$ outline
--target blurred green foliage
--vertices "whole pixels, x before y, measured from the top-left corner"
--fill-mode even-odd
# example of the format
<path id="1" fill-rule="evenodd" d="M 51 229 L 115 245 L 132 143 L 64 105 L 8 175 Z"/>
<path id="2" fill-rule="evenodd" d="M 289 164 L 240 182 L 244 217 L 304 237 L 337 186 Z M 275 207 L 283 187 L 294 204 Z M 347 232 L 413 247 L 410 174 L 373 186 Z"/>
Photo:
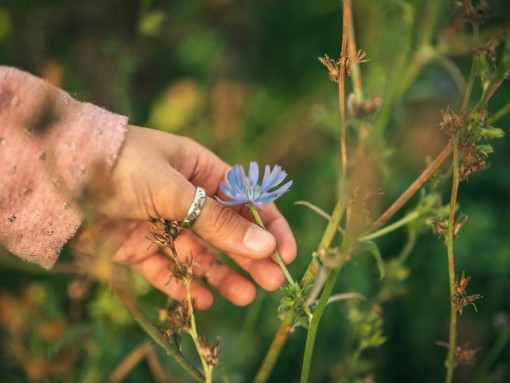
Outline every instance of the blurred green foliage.
<path id="1" fill-rule="evenodd" d="M 292 202 L 305 199 L 329 212 L 333 206 L 339 167 L 337 90 L 316 58 L 326 53 L 335 58 L 341 49 L 341 2 L 332 0 L 258 1 L 232 0 L 150 1 L 0 0 L 0 63 L 30 71 L 67 90 L 77 98 L 129 116 L 131 123 L 189 136 L 206 145 L 230 163 L 279 163 L 294 179 L 293 189 L 278 203 L 294 230 L 300 254 L 289 270 L 297 279 L 303 273 L 326 225 L 324 219 Z M 380 281 L 377 267 L 371 257 L 358 257 L 342 271 L 335 292 L 357 291 L 368 298 L 368 302 L 337 302 L 328 307 L 320 327 L 313 364 L 312 382 L 341 382 L 350 370 L 356 341 L 366 351 L 356 365 L 360 374 L 372 371 L 377 382 L 435 382 L 443 379 L 446 350 L 435 344 L 448 338 L 449 310 L 446 248 L 424 223 L 416 229 L 416 244 L 404 264 L 394 261 L 406 242 L 406 229 L 377 240 L 390 282 Z M 0 374 L 1 382 L 105 382 L 119 362 L 148 339 L 110 289 L 82 276 L 58 270 L 46 272 L 3 254 L 0 260 L 0 316 L 2 320 Z M 467 290 L 485 297 L 477 302 L 478 314 L 468 306 L 459 321 L 460 343 L 481 349 L 478 356 L 482 362 L 510 326 L 510 238 L 507 225 L 510 220 L 510 141 L 506 138 L 495 142 L 489 168 L 461 184 L 459 208 L 470 217 L 455 243 L 457 269 L 473 277 Z M 381 135 L 387 144 L 381 155 L 380 210 L 387 206 L 408 186 L 446 141 L 436 129 L 443 109 L 459 105 L 459 88 L 469 71 L 471 53 L 469 29 L 459 19 L 455 1 L 446 1 L 437 9 L 439 25 L 432 39 L 445 49 L 453 67 L 433 62 L 417 74 L 412 86 L 389 105 L 391 116 Z M 406 69 L 426 2 L 397 0 L 354 1 L 354 11 L 358 48 L 364 48 L 370 61 L 362 65 L 365 90 L 370 95 L 388 94 Z M 211 339 L 222 336 L 221 373 L 225 382 L 246 382 L 254 375 L 279 323 L 276 313 L 280 294 L 261 292 L 249 308 L 237 308 L 218 297 L 212 310 L 198 315 L 199 328 Z M 291 382 L 298 380 L 306 330 L 299 328 L 290 337 L 270 381 Z M 484 41 L 502 29 L 508 34 L 510 5 L 504 0 L 489 1 L 494 13 L 481 32 Z M 510 381 L 510 347 L 507 342 L 486 368 L 493 382 Z M 165 297 L 141 284 L 136 296 L 145 313 L 156 323 L 156 309 L 165 305 Z M 151 363 L 142 362 L 131 371 L 125 382 L 155 382 Z M 506 82 L 489 104 L 489 116 L 509 102 L 510 87 Z M 181 369 L 158 349 L 159 360 L 170 377 L 188 379 Z M 482 364 L 460 366 L 456 372 L 458 381 L 470 382 Z M 507 116 L 494 124 L 507 132 L 510 120 Z M 446 204 L 450 187 L 447 182 L 441 189 Z M 383 302 L 379 307 L 370 305 L 376 298 Z M 66 253 L 60 263 L 72 262 Z"/>

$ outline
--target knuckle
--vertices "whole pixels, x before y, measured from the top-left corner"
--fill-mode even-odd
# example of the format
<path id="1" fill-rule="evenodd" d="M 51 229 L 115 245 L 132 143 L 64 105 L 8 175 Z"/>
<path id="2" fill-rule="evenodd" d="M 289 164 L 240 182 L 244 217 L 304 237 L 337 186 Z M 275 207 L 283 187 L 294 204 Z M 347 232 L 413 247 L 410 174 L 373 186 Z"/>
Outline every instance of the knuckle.
<path id="1" fill-rule="evenodd" d="M 209 226 L 214 229 L 215 235 L 221 236 L 225 236 L 231 233 L 237 227 L 239 223 L 239 219 L 235 212 L 227 206 L 216 204 L 215 214 L 211 215 Z"/>

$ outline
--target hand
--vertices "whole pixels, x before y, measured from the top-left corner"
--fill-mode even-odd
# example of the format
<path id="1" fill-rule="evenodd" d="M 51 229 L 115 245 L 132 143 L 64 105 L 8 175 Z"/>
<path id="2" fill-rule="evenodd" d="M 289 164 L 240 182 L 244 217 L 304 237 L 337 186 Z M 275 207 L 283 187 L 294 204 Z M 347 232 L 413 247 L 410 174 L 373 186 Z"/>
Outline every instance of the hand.
<path id="1" fill-rule="evenodd" d="M 95 228 L 83 229 L 74 239 L 71 245 L 82 252 L 93 254 L 92 233 L 100 233 L 101 242 L 115 243 L 114 261 L 126 264 L 160 290 L 177 300 L 182 300 L 185 295 L 183 283 L 172 278 L 169 283 L 169 259 L 154 246 L 147 250 L 150 243 L 147 237 L 152 225 L 146 221 L 152 218 L 161 218 L 180 221 L 185 217 L 195 195 L 195 185 L 203 187 L 208 196 L 202 211 L 191 231 L 185 229 L 178 237 L 175 243 L 178 254 L 183 260 L 192 253 L 197 276 L 204 276 L 208 285 L 234 304 L 243 306 L 252 302 L 257 292 L 253 283 L 225 264 L 219 262 L 207 243 L 229 256 L 263 288 L 270 291 L 277 289 L 285 279 L 282 271 L 271 256 L 273 251 L 277 247 L 285 263 L 289 263 L 296 257 L 296 244 L 288 224 L 274 204 L 267 204 L 261 212 L 261 217 L 270 233 L 259 228 L 252 220 L 248 209 L 244 206 L 226 207 L 209 196 L 218 195 L 225 199 L 220 190 L 220 185 L 230 167 L 210 151 L 190 139 L 140 127 L 129 126 L 124 145 L 104 193 L 92 203 L 101 217 Z M 191 292 L 197 309 L 207 309 L 213 304 L 213 294 L 196 279 L 191 286 Z"/>

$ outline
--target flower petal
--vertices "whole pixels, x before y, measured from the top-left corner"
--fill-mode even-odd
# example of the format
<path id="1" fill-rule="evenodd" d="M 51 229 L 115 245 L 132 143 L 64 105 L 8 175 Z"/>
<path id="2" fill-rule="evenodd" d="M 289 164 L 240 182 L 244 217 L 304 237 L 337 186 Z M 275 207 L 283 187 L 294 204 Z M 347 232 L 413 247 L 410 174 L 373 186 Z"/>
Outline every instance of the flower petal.
<path id="1" fill-rule="evenodd" d="M 250 188 L 250 196 L 253 198 L 257 189 L 257 187 L 259 176 L 259 167 L 257 163 L 258 162 L 250 162 L 249 174 Z"/>
<path id="2" fill-rule="evenodd" d="M 244 201 L 235 200 L 233 201 L 224 201 L 217 196 L 215 196 L 215 199 L 219 202 L 225 205 L 230 205 L 228 206 L 244 203 L 250 202 L 248 200 Z"/>
<path id="3" fill-rule="evenodd" d="M 236 199 L 238 198 L 240 194 L 237 190 L 233 190 L 229 185 L 222 183 L 221 185 L 220 183 L 220 188 L 223 193 L 224 194 L 231 199 L 235 200 Z"/>
<path id="4" fill-rule="evenodd" d="M 293 182 L 294 181 L 290 181 L 283 185 L 279 188 L 271 192 L 266 192 L 260 195 L 257 199 L 257 201 L 266 202 L 271 202 L 278 198 L 283 194 L 288 191 Z"/>
<path id="5" fill-rule="evenodd" d="M 284 180 L 287 175 L 288 174 L 284 171 L 283 171 L 281 167 L 277 165 L 275 165 L 272 171 L 268 177 L 264 177 L 264 180 L 261 186 L 261 191 L 260 189 L 261 194 L 266 192 L 270 189 L 277 186 L 278 185 Z"/>

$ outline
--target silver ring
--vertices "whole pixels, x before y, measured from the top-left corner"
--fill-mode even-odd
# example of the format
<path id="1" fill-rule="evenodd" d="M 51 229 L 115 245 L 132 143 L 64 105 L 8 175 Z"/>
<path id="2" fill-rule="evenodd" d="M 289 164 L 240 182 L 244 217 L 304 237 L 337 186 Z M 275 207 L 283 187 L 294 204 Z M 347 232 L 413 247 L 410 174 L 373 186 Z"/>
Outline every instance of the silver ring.
<path id="1" fill-rule="evenodd" d="M 191 228 L 199 216 L 205 203 L 206 199 L 206 191 L 202 188 L 197 186 L 194 198 L 192 203 L 185 217 L 180 224 L 183 228 Z"/>

